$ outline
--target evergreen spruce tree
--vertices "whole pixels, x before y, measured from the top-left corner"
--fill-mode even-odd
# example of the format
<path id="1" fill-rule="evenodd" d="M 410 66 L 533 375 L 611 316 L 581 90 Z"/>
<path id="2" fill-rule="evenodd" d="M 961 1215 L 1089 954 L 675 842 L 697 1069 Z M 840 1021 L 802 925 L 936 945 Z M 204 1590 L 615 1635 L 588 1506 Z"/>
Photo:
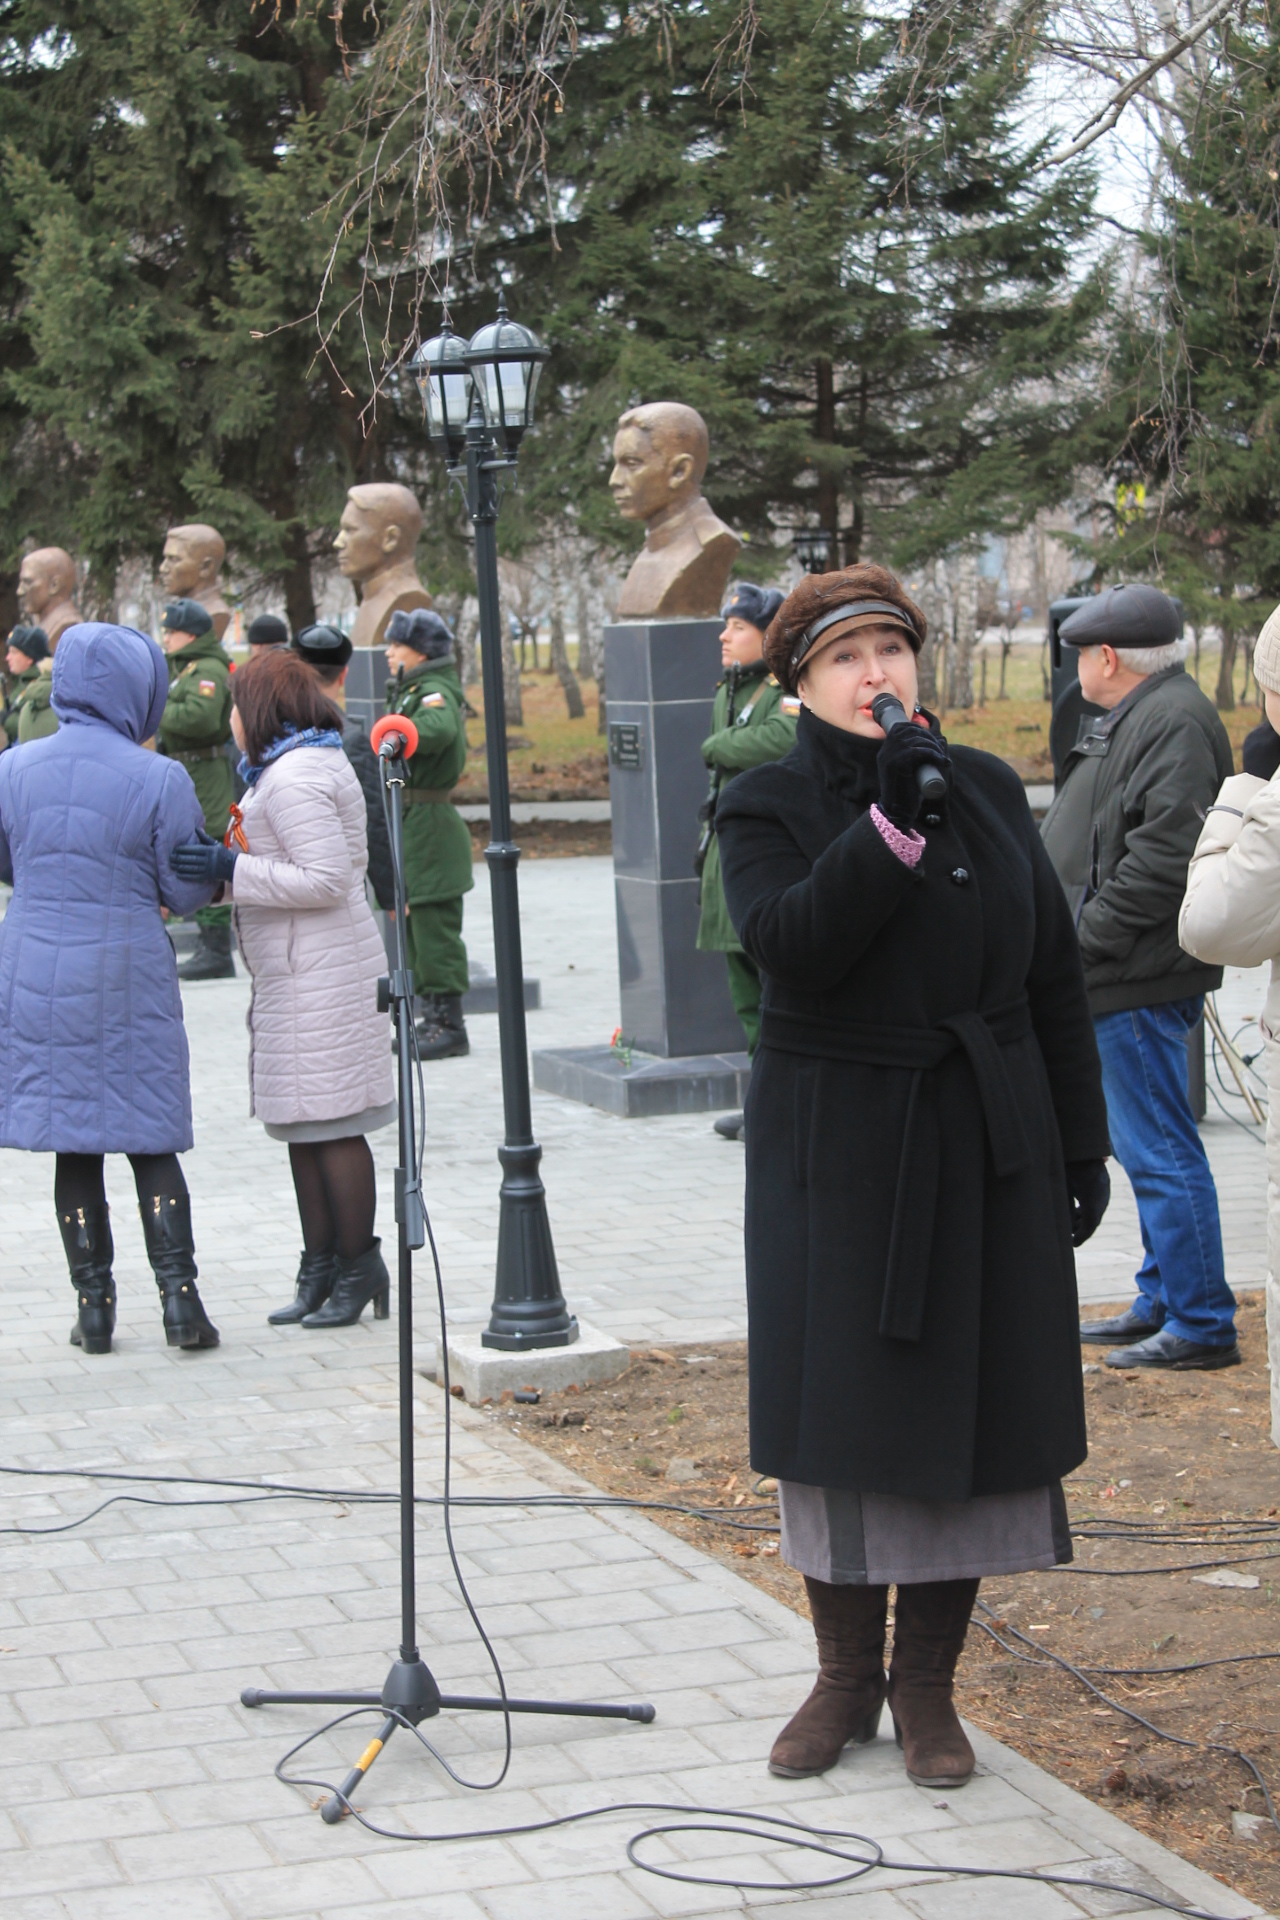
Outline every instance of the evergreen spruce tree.
<path id="1" fill-rule="evenodd" d="M 1231 666 L 1238 638 L 1255 632 L 1280 599 L 1280 111 L 1280 7 L 1275 0 L 1250 0 L 1240 20 L 1228 20 L 1205 52 L 1204 84 L 1180 99 L 1155 224 L 1144 240 L 1146 269 L 1117 334 L 1108 406 L 1091 435 L 1092 458 L 1109 479 L 1102 506 L 1112 525 L 1092 550 L 1101 574 L 1153 577 L 1182 598 L 1190 619 L 1220 629 L 1224 643 L 1219 705 L 1232 706 Z"/>
<path id="2" fill-rule="evenodd" d="M 339 224 L 325 206 L 353 163 L 346 127 L 352 99 L 331 19 L 278 16 L 248 0 L 85 0 L 81 5 L 19 0 L 3 9 L 10 56 L 0 82 L 0 108 L 7 131 L 0 247 L 10 270 L 8 304 L 0 334 L 6 564 L 14 570 L 23 540 L 62 543 L 86 557 L 104 598 L 122 556 L 158 553 L 166 525 L 199 518 L 219 525 L 239 562 L 281 581 L 295 626 L 315 618 L 309 563 L 331 540 L 347 485 L 412 468 L 424 444 L 411 412 L 369 404 L 372 382 L 352 310 L 324 350 L 309 320 Z M 350 303 L 362 284 L 361 245 L 344 234 L 333 266 L 335 299 Z M 374 28 L 348 21 L 355 45 Z"/>

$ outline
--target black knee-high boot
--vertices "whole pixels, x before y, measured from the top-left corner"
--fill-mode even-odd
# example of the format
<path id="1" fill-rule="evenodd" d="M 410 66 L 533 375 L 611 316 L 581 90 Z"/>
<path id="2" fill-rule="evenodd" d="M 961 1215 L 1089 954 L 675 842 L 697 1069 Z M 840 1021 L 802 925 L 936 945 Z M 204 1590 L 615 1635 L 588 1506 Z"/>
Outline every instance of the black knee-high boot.
<path id="1" fill-rule="evenodd" d="M 112 1275 L 113 1249 L 108 1203 L 103 1199 L 68 1211 L 58 1210 L 58 1220 L 71 1277 L 78 1295 L 78 1317 L 69 1339 L 87 1354 L 110 1353 L 115 1324 L 116 1294 Z"/>
<path id="2" fill-rule="evenodd" d="M 195 1262 L 189 1195 L 156 1195 L 139 1200 L 146 1250 L 162 1299 L 167 1344 L 184 1348 L 217 1347 L 220 1335 L 208 1318 L 196 1288 L 197 1267 Z"/>

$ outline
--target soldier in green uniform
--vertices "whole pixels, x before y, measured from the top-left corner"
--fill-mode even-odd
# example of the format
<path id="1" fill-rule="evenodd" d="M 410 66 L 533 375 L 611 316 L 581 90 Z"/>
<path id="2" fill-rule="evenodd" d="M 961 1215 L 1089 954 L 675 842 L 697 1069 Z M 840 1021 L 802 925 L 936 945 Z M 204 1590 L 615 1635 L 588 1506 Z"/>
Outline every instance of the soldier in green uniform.
<path id="1" fill-rule="evenodd" d="M 6 746 L 51 734 L 57 730 L 58 721 L 49 704 L 51 693 L 51 657 L 46 634 L 40 627 L 18 626 L 12 630 L 7 645 L 8 693 L 3 716 L 3 727 Z"/>
<path id="2" fill-rule="evenodd" d="M 179 761 L 189 772 L 204 814 L 205 829 L 217 842 L 225 838 L 234 792 L 233 768 L 223 748 L 230 737 L 230 663 L 214 634 L 211 616 L 199 602 L 180 598 L 164 608 L 162 644 L 169 658 L 170 688 L 157 737 L 157 750 Z M 235 977 L 231 949 L 231 907 L 219 905 L 197 910 L 198 944 L 192 956 L 178 968 L 179 978 L 185 981 Z"/>
<path id="3" fill-rule="evenodd" d="M 420 741 L 408 764 L 408 783 L 404 791 L 404 844 L 406 879 L 408 956 L 414 979 L 419 1054 L 426 1061 L 470 1052 L 461 1004 L 470 980 L 462 933 L 463 894 L 474 886 L 470 832 L 449 797 L 466 767 L 465 701 L 453 654 L 454 640 L 444 620 L 429 608 L 394 612 L 386 630 L 386 658 L 396 677 L 388 683 L 387 710 L 413 719 Z"/>
<path id="4" fill-rule="evenodd" d="M 785 597 L 780 591 L 742 582 L 722 611 L 724 626 L 720 639 L 725 676 L 718 686 L 713 712 L 713 730 L 701 747 L 702 756 L 711 773 L 711 791 L 702 810 L 703 830 L 695 863 L 701 880 L 701 915 L 696 944 L 699 950 L 724 952 L 727 961 L 731 999 L 746 1036 L 748 1052 L 754 1054 L 759 1037 L 761 988 L 758 971 L 740 945 L 726 909 L 714 823 L 715 807 L 724 785 L 742 770 L 782 758 L 795 743 L 799 702 L 787 695 L 766 667 L 763 654 L 764 634 Z M 717 1133 L 735 1139 L 742 1129 L 741 1113 L 723 1116 L 715 1124 Z"/>

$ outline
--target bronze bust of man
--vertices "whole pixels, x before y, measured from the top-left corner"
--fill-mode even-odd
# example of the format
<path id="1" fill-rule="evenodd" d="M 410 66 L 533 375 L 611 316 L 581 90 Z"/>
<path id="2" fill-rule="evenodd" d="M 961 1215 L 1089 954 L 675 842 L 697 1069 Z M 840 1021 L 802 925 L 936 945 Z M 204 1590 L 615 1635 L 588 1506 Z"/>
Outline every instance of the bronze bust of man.
<path id="1" fill-rule="evenodd" d="M 350 636 L 354 648 L 367 648 L 382 644 L 392 613 L 432 607 L 431 597 L 418 577 L 414 557 L 423 517 L 418 501 L 409 489 L 396 483 L 373 483 L 350 488 L 334 544 L 341 571 L 357 590 L 359 605 Z"/>
<path id="2" fill-rule="evenodd" d="M 615 619 L 715 617 L 718 613 L 731 567 L 741 544 L 738 539 L 716 516 L 699 489 L 708 463 L 709 441 L 706 425 L 696 410 L 678 403 L 658 402 L 632 409 L 620 418 L 613 448 L 615 464 L 608 483 L 622 516 L 645 521 L 645 544 L 630 569 L 617 606 Z"/>
<path id="3" fill-rule="evenodd" d="M 204 607 L 211 617 L 215 638 L 221 642 L 231 619 L 231 610 L 222 595 L 218 580 L 226 555 L 225 541 L 215 528 L 206 524 L 192 523 L 167 530 L 158 576 L 167 600 L 190 599 Z"/>
<path id="4" fill-rule="evenodd" d="M 20 567 L 17 594 L 20 617 L 27 624 L 38 627 L 45 633 L 51 652 L 55 649 L 62 632 L 81 621 L 81 615 L 74 603 L 75 569 L 71 556 L 63 549 L 50 547 L 35 550 L 24 557 Z"/>

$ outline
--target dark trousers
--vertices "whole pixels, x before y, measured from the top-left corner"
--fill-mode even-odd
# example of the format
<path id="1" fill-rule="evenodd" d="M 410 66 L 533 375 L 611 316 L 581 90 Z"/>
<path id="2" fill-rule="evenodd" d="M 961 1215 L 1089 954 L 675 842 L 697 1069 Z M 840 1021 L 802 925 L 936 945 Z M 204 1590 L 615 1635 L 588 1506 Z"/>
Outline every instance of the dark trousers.
<path id="1" fill-rule="evenodd" d="M 412 903 L 405 923 L 408 958 L 417 995 L 462 996 L 468 992 L 469 975 L 466 951 L 462 938 L 463 896 L 426 903 Z"/>
<path id="2" fill-rule="evenodd" d="M 725 956 L 727 962 L 730 994 L 737 1016 L 744 1030 L 749 1055 L 754 1056 L 759 1041 L 761 988 L 760 975 L 755 965 L 744 952 L 728 951 Z"/>

